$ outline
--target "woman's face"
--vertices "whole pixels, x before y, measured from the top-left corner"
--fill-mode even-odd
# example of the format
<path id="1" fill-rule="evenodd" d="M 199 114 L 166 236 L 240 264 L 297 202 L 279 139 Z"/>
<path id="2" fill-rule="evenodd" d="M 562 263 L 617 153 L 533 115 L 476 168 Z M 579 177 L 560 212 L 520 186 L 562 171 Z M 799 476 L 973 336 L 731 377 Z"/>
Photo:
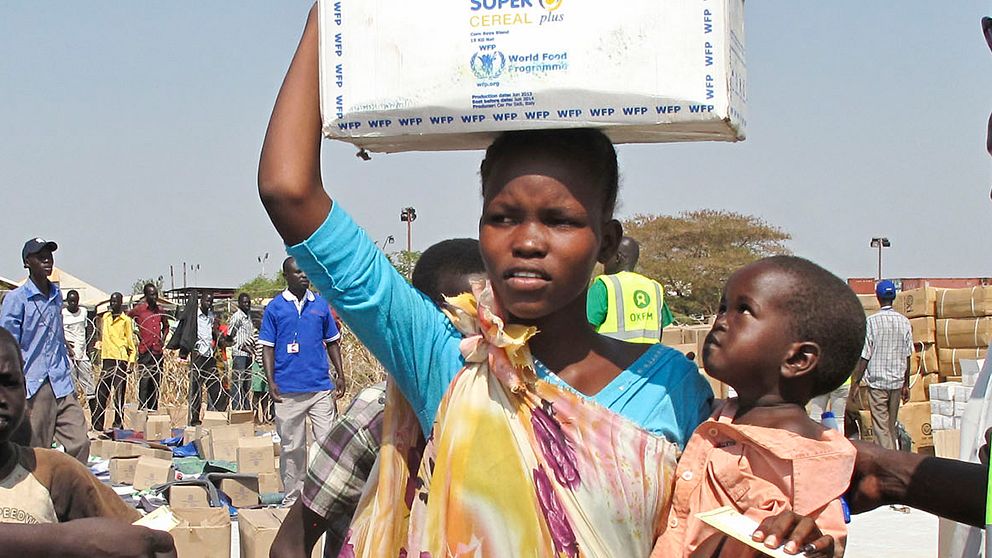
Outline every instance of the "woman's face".
<path id="1" fill-rule="evenodd" d="M 604 216 L 602 188 L 563 163 L 535 158 L 500 162 L 483 188 L 483 207 L 479 230 L 481 251 L 492 285 L 501 304 L 513 318 L 526 322 L 546 317 L 576 301 L 579 296 L 584 296 L 595 263 L 615 251 L 620 228 L 618 223 Z"/>

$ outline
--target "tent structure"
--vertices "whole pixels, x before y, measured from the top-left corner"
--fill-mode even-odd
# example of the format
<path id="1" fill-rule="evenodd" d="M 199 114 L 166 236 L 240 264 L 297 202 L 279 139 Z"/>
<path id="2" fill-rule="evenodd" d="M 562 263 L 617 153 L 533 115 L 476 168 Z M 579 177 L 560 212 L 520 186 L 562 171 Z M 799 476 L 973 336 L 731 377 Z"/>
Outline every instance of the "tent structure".
<path id="1" fill-rule="evenodd" d="M 64 296 L 70 290 L 75 290 L 79 293 L 80 299 L 80 306 L 90 309 L 94 309 L 99 303 L 109 299 L 109 294 L 73 275 L 55 266 L 49 278 L 54 283 L 58 284 Z M 23 284 L 28 279 L 25 278 L 17 282 L 18 286 Z"/>
<path id="2" fill-rule="evenodd" d="M 9 292 L 14 289 L 18 286 L 17 282 L 12 280 L 5 277 L 0 276 L 0 301 L 2 301 L 3 297 Z"/>
<path id="3" fill-rule="evenodd" d="M 2 276 L 0 276 L 0 290 L 12 290 L 18 286 L 19 286 L 19 283 L 15 281 Z"/>

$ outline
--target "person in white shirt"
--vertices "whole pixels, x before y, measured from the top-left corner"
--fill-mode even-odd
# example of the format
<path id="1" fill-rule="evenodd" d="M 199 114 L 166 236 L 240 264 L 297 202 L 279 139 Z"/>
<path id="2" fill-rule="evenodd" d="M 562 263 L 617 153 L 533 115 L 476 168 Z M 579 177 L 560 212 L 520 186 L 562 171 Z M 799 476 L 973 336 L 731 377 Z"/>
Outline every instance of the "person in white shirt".
<path id="1" fill-rule="evenodd" d="M 88 340 L 87 332 L 88 318 L 86 309 L 79 306 L 79 292 L 71 289 L 66 295 L 66 307 L 62 309 L 63 324 L 64 334 L 72 367 L 72 376 L 77 388 L 83 395 L 92 413 L 94 413 L 96 388 L 93 376 L 92 365 L 87 352 Z"/>
<path id="2" fill-rule="evenodd" d="M 862 355 L 851 381 L 863 382 L 867 386 L 872 427 L 876 443 L 887 449 L 898 449 L 896 438 L 896 423 L 900 402 L 906 402 L 909 398 L 910 361 L 913 350 L 911 327 L 909 320 L 891 308 L 897 292 L 895 286 L 890 280 L 881 280 L 876 287 L 876 295 L 881 307 L 880 311 L 867 318 L 866 339 Z"/>

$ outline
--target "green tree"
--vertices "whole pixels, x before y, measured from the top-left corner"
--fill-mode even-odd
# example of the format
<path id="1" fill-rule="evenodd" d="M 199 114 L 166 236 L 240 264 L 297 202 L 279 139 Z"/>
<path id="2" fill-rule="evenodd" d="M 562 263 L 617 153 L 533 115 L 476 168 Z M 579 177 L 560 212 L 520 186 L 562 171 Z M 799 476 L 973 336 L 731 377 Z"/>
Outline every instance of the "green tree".
<path id="1" fill-rule="evenodd" d="M 412 275 L 412 271 L 421 255 L 421 251 L 409 251 L 403 250 L 388 254 L 389 259 L 398 272 L 409 280 Z"/>
<path id="2" fill-rule="evenodd" d="M 737 269 L 763 257 L 790 253 L 784 242 L 792 238 L 790 234 L 758 217 L 733 212 L 704 209 L 684 212 L 676 216 L 656 215 L 637 215 L 624 222 L 625 234 L 636 239 L 642 245 L 637 271 L 660 282 L 665 286 L 667 303 L 676 317 L 685 320 L 715 314 L 718 308 L 722 289 L 729 276 Z"/>
<path id="3" fill-rule="evenodd" d="M 276 273 L 271 277 L 260 275 L 238 286 L 237 292 L 247 292 L 252 299 L 261 299 L 274 297 L 279 293 L 287 288 L 287 284 L 281 271 Z"/>
<path id="4" fill-rule="evenodd" d="M 160 294 L 163 290 L 164 281 L 163 276 L 159 275 L 157 279 L 139 279 L 133 283 L 131 291 L 132 294 L 142 294 L 145 285 L 150 283 L 155 285 Z"/>

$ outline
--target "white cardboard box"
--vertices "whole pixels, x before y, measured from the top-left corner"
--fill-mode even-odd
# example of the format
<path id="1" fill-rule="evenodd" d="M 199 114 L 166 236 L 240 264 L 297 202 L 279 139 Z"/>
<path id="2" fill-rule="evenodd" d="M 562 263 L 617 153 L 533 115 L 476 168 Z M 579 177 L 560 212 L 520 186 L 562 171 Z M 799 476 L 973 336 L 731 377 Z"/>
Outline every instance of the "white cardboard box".
<path id="1" fill-rule="evenodd" d="M 955 401 L 953 405 L 954 405 L 954 416 L 963 417 L 967 403 L 966 399 L 965 401 Z"/>
<path id="2" fill-rule="evenodd" d="M 952 399 L 956 402 L 961 401 L 965 402 L 969 400 L 974 386 L 967 386 L 961 383 L 951 382 Z"/>
<path id="3" fill-rule="evenodd" d="M 954 418 L 942 415 L 934 414 L 931 417 L 931 427 L 933 431 L 951 429 L 953 426 L 953 419 Z"/>
<path id="4" fill-rule="evenodd" d="M 952 416 L 954 415 L 954 407 L 955 403 L 953 401 L 939 400 L 932 400 L 930 401 L 931 407 L 931 412 L 933 415 Z"/>
<path id="5" fill-rule="evenodd" d="M 953 382 L 943 382 L 939 383 L 934 383 L 929 386 L 930 401 L 953 401 L 953 395 L 952 386 Z"/>
<path id="6" fill-rule="evenodd" d="M 630 0 L 620 3 L 581 2 L 573 0 L 441 0 L 427 4 L 400 0 L 319 0 L 321 108 L 324 134 L 373 151 L 484 149 L 500 130 L 582 127 L 602 127 L 614 142 L 738 141 L 744 138 L 746 94 L 743 0 Z"/>

